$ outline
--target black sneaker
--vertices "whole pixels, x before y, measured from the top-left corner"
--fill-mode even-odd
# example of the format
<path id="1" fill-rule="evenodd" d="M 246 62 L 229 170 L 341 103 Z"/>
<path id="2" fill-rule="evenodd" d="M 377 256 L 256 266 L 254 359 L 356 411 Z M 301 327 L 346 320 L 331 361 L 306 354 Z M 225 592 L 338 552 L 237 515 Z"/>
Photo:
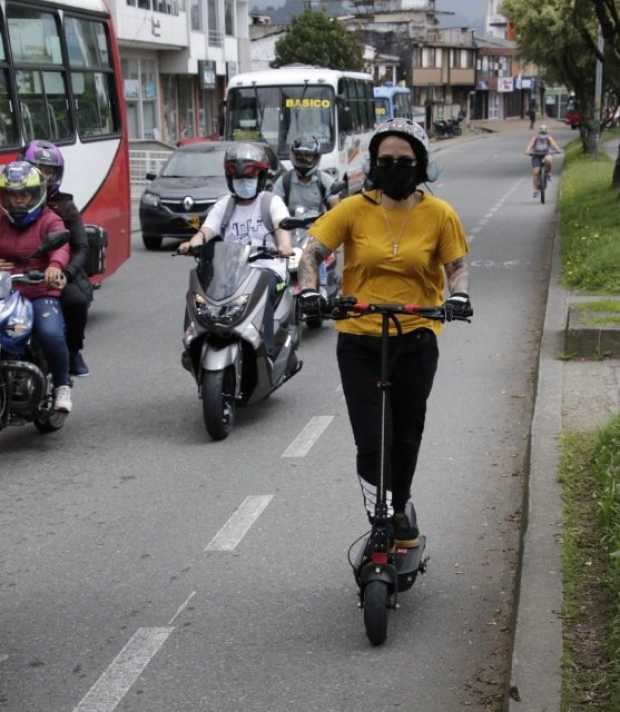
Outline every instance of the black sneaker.
<path id="1" fill-rule="evenodd" d="M 419 531 L 416 525 L 412 525 L 407 516 L 404 512 L 396 512 L 392 517 L 392 521 L 394 533 L 394 546 L 397 548 L 415 548 L 418 544 Z"/>
<path id="2" fill-rule="evenodd" d="M 74 353 L 70 353 L 69 362 L 69 374 L 78 377 L 84 377 L 90 375 L 89 369 L 84 359 L 79 351 Z"/>

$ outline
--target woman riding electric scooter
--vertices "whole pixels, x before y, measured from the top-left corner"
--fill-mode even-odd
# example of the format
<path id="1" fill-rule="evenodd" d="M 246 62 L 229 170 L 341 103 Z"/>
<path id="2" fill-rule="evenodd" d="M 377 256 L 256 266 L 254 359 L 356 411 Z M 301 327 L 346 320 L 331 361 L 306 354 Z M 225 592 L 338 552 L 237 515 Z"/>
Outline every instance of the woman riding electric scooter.
<path id="1" fill-rule="evenodd" d="M 318 264 L 341 245 L 345 246 L 342 294 L 356 298 L 359 303 L 418 304 L 429 308 L 443 305 L 446 278 L 449 294 L 446 303 L 456 319 L 473 315 L 468 293 L 467 241 L 461 222 L 451 206 L 417 188 L 428 179 L 429 140 L 421 126 L 407 119 L 395 119 L 382 124 L 370 141 L 370 178 L 376 189 L 344 200 L 314 223 L 310 231 L 312 238 L 301 259 L 299 304 L 302 313 L 313 315 L 322 309 L 322 299 L 318 289 Z M 392 324 L 389 339 L 391 393 L 390 410 L 386 417 L 389 469 L 386 497 L 394 547 L 413 548 L 418 544 L 419 531 L 410 491 L 425 422 L 426 403 L 431 390 L 438 360 L 437 336 L 441 324 L 410 312 L 399 317 L 402 336 Z M 357 447 L 357 471 L 369 520 L 374 517 L 381 461 L 381 394 L 376 384 L 381 364 L 381 317 L 338 320 L 338 361 L 351 424 Z"/>

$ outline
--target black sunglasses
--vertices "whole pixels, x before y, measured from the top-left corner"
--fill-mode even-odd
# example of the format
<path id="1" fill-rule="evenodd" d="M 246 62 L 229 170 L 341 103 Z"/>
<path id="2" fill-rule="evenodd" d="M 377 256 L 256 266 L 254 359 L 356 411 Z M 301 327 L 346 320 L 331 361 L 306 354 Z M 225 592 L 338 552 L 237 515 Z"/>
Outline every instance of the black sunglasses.
<path id="1" fill-rule="evenodd" d="M 396 167 L 397 168 L 411 168 L 417 166 L 417 161 L 415 158 L 407 156 L 397 156 L 384 155 L 377 157 L 377 166 L 384 168 Z"/>

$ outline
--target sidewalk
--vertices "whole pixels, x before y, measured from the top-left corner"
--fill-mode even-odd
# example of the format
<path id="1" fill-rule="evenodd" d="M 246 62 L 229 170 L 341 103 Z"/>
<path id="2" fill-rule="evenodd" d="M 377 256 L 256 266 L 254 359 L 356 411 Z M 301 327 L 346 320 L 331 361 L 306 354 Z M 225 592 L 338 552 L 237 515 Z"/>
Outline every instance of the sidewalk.
<path id="1" fill-rule="evenodd" d="M 531 427 L 529 481 L 524 503 L 524 518 L 523 545 L 513 651 L 509 712 L 560 712 L 563 642 L 562 635 L 562 566 L 561 557 L 562 513 L 561 487 L 557 480 L 559 457 L 559 439 L 562 432 L 579 431 L 595 431 L 620 409 L 620 360 L 564 360 L 564 335 L 570 298 L 577 296 L 561 287 L 560 280 L 559 236 L 555 235 L 552 266 L 539 360 L 536 398 Z"/>

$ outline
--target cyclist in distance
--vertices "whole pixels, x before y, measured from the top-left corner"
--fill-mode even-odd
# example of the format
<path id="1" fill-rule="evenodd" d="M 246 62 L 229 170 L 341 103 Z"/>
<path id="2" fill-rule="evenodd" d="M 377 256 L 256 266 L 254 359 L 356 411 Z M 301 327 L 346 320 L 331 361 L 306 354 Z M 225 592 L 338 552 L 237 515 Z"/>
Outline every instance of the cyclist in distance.
<path id="1" fill-rule="evenodd" d="M 319 263 L 342 244 L 344 249 L 343 295 L 356 297 L 360 302 L 442 306 L 446 279 L 449 293 L 447 301 L 457 316 L 473 315 L 468 292 L 469 273 L 465 258 L 469 248 L 461 221 L 451 206 L 417 188 L 428 179 L 429 141 L 425 131 L 414 121 L 399 118 L 382 123 L 369 142 L 369 176 L 375 189 L 345 199 L 323 216 L 309 229 L 312 237 L 301 258 L 299 303 L 303 314 L 320 313 L 322 298 L 317 290 Z M 417 523 L 405 515 L 425 423 L 426 407 L 437 365 L 439 323 L 414 315 L 400 316 L 403 335 L 399 337 L 394 326 L 390 326 L 391 389 L 390 410 L 386 421 L 392 480 L 387 482 L 387 503 L 392 520 L 394 545 L 406 548 L 416 547 L 419 534 Z M 337 358 L 357 451 L 357 469 L 367 513 L 372 522 L 380 469 L 381 396 L 377 384 L 381 359 L 381 316 L 338 320 Z"/>
<path id="2" fill-rule="evenodd" d="M 531 139 L 526 149 L 526 155 L 531 155 L 531 159 L 533 182 L 533 197 L 537 199 L 540 188 L 539 178 L 541 165 L 545 163 L 549 181 L 551 177 L 552 164 L 551 153 L 552 150 L 561 154 L 561 149 L 557 143 L 549 133 L 546 125 L 542 123 L 538 130 L 538 134 Z"/>
<path id="3" fill-rule="evenodd" d="M 66 283 L 62 291 L 60 299 L 66 325 L 66 339 L 69 352 L 69 370 L 71 375 L 81 377 L 88 376 L 90 372 L 82 354 L 89 307 L 93 298 L 93 288 L 85 271 L 89 250 L 88 240 L 80 212 L 74 202 L 72 195 L 60 191 L 64 170 L 64 159 L 59 148 L 51 142 L 40 140 L 33 140 L 23 149 L 23 159 L 37 167 L 46 179 L 47 189 L 47 204 L 63 221 L 70 234 L 70 261 L 64 271 Z"/>
<path id="4" fill-rule="evenodd" d="M 191 248 L 204 244 L 218 235 L 224 240 L 244 245 L 262 246 L 266 237 L 268 246 L 276 247 L 283 258 L 292 255 L 289 233 L 278 227 L 283 218 L 289 217 L 288 209 L 280 197 L 264 190 L 269 168 L 269 160 L 266 152 L 262 146 L 250 143 L 240 143 L 225 150 L 224 169 L 230 194 L 218 200 L 210 211 L 198 232 L 188 241 L 179 246 L 179 252 L 186 254 Z M 278 284 L 286 279 L 286 261 L 278 259 L 260 259 L 253 262 L 252 266 L 268 270 L 272 280 L 269 302 L 264 311 L 264 340 L 268 355 L 273 356 L 273 320 Z"/>

